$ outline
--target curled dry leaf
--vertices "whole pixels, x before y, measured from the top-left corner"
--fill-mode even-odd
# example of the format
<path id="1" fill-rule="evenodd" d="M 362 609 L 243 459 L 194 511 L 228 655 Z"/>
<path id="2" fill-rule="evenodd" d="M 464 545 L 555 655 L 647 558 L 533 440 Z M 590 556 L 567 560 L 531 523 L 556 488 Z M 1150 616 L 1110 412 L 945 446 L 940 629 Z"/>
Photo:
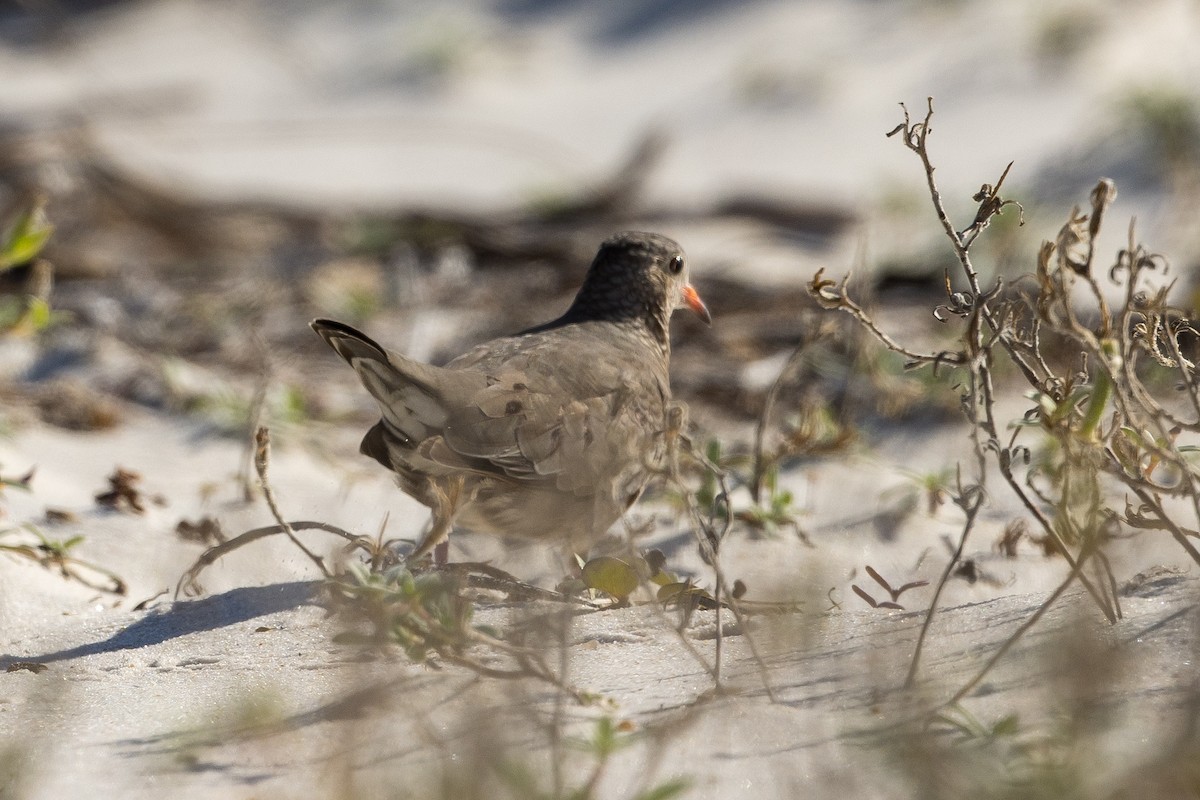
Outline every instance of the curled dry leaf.
<path id="1" fill-rule="evenodd" d="M 20 661 L 9 663 L 6 669 L 6 672 L 28 671 L 37 674 L 49 669 L 46 665 L 38 662 Z"/>
<path id="2" fill-rule="evenodd" d="M 194 522 L 185 519 L 180 520 L 175 529 L 176 534 L 182 539 L 207 545 L 218 544 L 227 541 L 227 537 L 223 531 L 219 522 L 215 517 L 205 516 Z"/>
<path id="3" fill-rule="evenodd" d="M 96 494 L 95 499 L 99 505 L 119 510 L 124 510 L 139 514 L 145 511 L 144 499 L 137 485 L 141 480 L 140 474 L 118 466 L 108 478 L 110 489 Z"/>
<path id="4" fill-rule="evenodd" d="M 67 509 L 53 508 L 49 507 L 45 509 L 46 522 L 50 524 L 63 524 L 76 522 L 80 519 L 77 514 Z"/>

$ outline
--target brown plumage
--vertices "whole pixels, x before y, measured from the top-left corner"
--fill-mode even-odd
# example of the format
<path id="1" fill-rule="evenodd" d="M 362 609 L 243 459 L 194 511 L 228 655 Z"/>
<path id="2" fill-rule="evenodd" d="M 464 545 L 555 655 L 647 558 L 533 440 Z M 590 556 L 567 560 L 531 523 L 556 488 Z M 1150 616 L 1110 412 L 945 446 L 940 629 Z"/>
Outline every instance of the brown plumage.
<path id="1" fill-rule="evenodd" d="M 570 309 L 559 319 L 517 334 L 481 344 L 440 368 L 386 350 L 349 325 L 320 318 L 311 326 L 356 372 L 380 407 L 382 418 L 364 437 L 360 450 L 396 473 L 401 489 L 432 509 L 432 527 L 411 557 L 421 556 L 446 538 L 452 527 L 563 544 L 584 553 L 639 496 L 662 449 L 665 410 L 671 396 L 669 381 L 669 320 L 674 309 L 686 305 L 708 322 L 708 311 L 690 285 L 681 248 L 671 239 L 651 233 L 624 233 L 609 238 L 601 246 Z"/>

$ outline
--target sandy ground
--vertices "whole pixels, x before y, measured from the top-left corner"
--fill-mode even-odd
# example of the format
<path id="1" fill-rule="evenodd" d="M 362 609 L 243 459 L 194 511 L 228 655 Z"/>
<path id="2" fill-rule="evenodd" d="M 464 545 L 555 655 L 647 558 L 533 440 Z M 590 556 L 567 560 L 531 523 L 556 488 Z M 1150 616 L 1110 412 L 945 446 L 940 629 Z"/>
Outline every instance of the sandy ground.
<path id="1" fill-rule="evenodd" d="M 720 694 L 703 664 L 715 658 L 714 614 L 698 612 L 682 631 L 647 606 L 581 615 L 567 633 L 567 681 L 602 700 L 592 706 L 563 705 L 542 682 L 488 680 L 452 666 L 439 671 L 332 641 L 342 624 L 321 606 L 314 566 L 289 543 L 269 539 L 228 557 L 203 574 L 204 597 L 172 603 L 174 584 L 202 550 L 174 535 L 178 521 L 214 514 L 231 535 L 272 521 L 262 502 L 242 504 L 236 479 L 244 448 L 182 417 L 130 410 L 117 430 L 83 435 L 28 422 L 0 441 L 3 476 L 38 467 L 29 493 L 9 489 L 0 528 L 34 522 L 53 540 L 85 536 L 75 554 L 113 570 L 129 583 L 123 599 L 90 589 L 16 556 L 0 554 L 0 664 L 44 664 L 0 674 L 0 797 L 15 797 L 526 797 L 496 773 L 496 763 L 523 764 L 549 793 L 553 760 L 573 787 L 586 781 L 592 758 L 560 739 L 590 736 L 601 716 L 626 724 L 633 744 L 617 753 L 598 783 L 597 797 L 628 798 L 674 777 L 691 781 L 687 797 L 931 797 L 944 767 L 926 755 L 954 736 L 923 734 L 914 721 L 966 681 L 1065 576 L 1064 565 L 1028 549 L 1007 560 L 993 546 L 1018 507 L 998 490 L 967 550 L 983 579 L 950 581 L 928 643 L 917 691 L 900 692 L 930 589 L 904 594 L 905 610 L 868 609 L 850 586 L 880 592 L 863 571 L 870 564 L 894 584 L 937 578 L 962 519 L 951 507 L 890 520 L 891 488 L 909 485 L 902 470 L 940 470 L 968 453 L 965 430 L 953 425 L 878 431 L 855 454 L 810 462 L 785 474 L 812 547 L 792 536 L 731 539 L 722 556 L 728 573 L 749 585 L 748 600 L 799 602 L 800 612 L 755 616 L 744 631 L 729 617 Z M 939 173 L 948 196 L 963 198 L 1014 158 L 1013 186 L 1070 207 L 1102 173 L 1132 180 L 1121 211 L 1140 215 L 1159 248 L 1188 254 L 1195 233 L 1174 219 L 1163 194 L 1139 187 L 1134 147 L 1111 116 L 1113 99 L 1131 87 L 1170 85 L 1196 73 L 1197 8 L 1189 2 L 1117 3 L 707 3 L 689 12 L 676 3 L 303 4 L 171 2 L 113 4 L 75 20 L 53 45 L 0 44 L 0 110 L 46 132 L 86 119 L 91 137 L 133 172 L 210 197 L 272 197 L 358 207 L 402 201 L 480 209 L 508 206 L 606 173 L 649 126 L 664 128 L 672 144 L 646 184 L 647 202 L 702 206 L 743 186 L 833 201 L 867 212 L 857 236 L 823 252 L 755 237 L 741 228 L 677 227 L 701 275 L 747 262 L 764 285 L 799 284 L 818 266 L 924 247 L 925 234 L 874 226 L 873 206 L 922 192 L 914 159 L 882 135 L 899 121 L 897 103 L 937 96 Z M 1197 582 L 1178 547 L 1142 536 L 1113 549 L 1126 617 L 1107 627 L 1086 596 L 1068 593 L 971 696 L 970 711 L 987 724 L 1020 715 L 1004 767 L 1029 768 L 1028 753 L 1064 720 L 1101 719 L 1075 739 L 1074 771 L 1087 796 L 1105 796 L 1105 783 L 1157 757 L 1186 721 L 1195 678 Z M 427 514 L 355 455 L 357 431 L 343 428 L 286 438 L 274 453 L 271 478 L 288 519 L 320 519 L 356 532 L 416 537 Z M 550 553 L 461 537 L 452 557 L 490 560 L 522 578 L 548 585 L 562 572 Z M 141 515 L 98 509 L 93 499 L 117 464 L 141 473 L 144 493 L 164 498 Z M 686 532 L 661 505 L 638 509 L 659 519 L 651 539 L 679 570 L 710 580 Z M 1047 57 L 1037 46 L 1056 13 L 1094 21 L 1088 45 L 1066 62 Z M 479 621 L 504 629 L 549 609 L 494 601 L 480 604 Z M 45 523 L 46 509 L 71 511 L 74 522 Z"/>
<path id="2" fill-rule="evenodd" d="M 714 614 L 699 611 L 678 635 L 678 616 L 645 606 L 578 616 L 567 633 L 566 680 L 599 698 L 593 705 L 560 704 L 544 682 L 486 680 L 453 666 L 439 672 L 331 639 L 347 626 L 323 607 L 315 567 L 289 543 L 267 540 L 230 555 L 202 575 L 206 596 L 172 603 L 170 593 L 133 608 L 173 586 L 202 548 L 173 534 L 174 521 L 214 513 L 230 533 L 270 522 L 262 503 L 241 504 L 233 480 L 202 493 L 210 476 L 233 472 L 241 451 L 236 442 L 197 436 L 178 420 L 145 415 L 115 433 L 83 436 L 46 429 L 28 430 L 0 447 L 3 464 L 43 464 L 30 495 L 10 492 L 12 519 L 39 520 L 43 506 L 73 509 L 78 521 L 42 527 L 51 539 L 87 536 L 75 554 L 114 569 L 130 582 L 126 599 L 97 593 L 19 558 L 2 557 L 3 663 L 33 662 L 46 670 L 8 672 L 0 716 L 8 738 L 9 792 L 18 797 L 79 797 L 95 786 L 122 797 L 183 797 L 496 796 L 506 784 L 490 769 L 501 759 L 522 764 L 547 782 L 551 730 L 586 740 L 600 716 L 620 722 L 639 738 L 609 765 L 600 796 L 625 797 L 674 778 L 688 779 L 692 797 L 775 796 L 915 796 L 940 766 L 893 761 L 920 744 L 920 713 L 951 695 L 1042 602 L 1064 565 L 1027 551 L 1016 561 L 1000 558 L 991 548 L 1006 515 L 989 513 L 968 552 L 989 580 L 951 582 L 929 641 L 917 693 L 900 691 L 924 612 L 869 610 L 849 589 L 854 583 L 885 599 L 861 569 L 870 563 L 893 583 L 936 579 L 947 553 L 938 535 L 956 532 L 955 515 L 912 517 L 885 540 L 871 515 L 847 519 L 848 498 L 866 496 L 895 478 L 912 438 L 896 437 L 856 464 L 831 462 L 788 477 L 789 486 L 812 496 L 804 522 L 815 547 L 791 538 L 729 541 L 723 559 L 729 575 L 748 583 L 747 599 L 799 602 L 798 612 L 752 616 L 748 636 L 727 613 L 721 695 L 704 664 L 714 661 Z M 1112 553 L 1118 575 L 1146 574 L 1123 589 L 1124 621 L 1106 627 L 1086 595 L 1071 593 L 991 673 L 969 704 L 973 714 L 991 721 L 1016 713 L 1030 737 L 1058 720 L 1064 695 L 1081 708 L 1104 707 L 1107 722 L 1088 738 L 1089 766 L 1120 771 L 1147 759 L 1184 724 L 1194 668 L 1197 579 L 1153 567 L 1179 560 L 1170 546 L 1142 541 Z M 425 516 L 377 474 L 342 486 L 330 476 L 344 470 L 297 449 L 279 449 L 271 470 L 288 518 L 316 518 L 369 534 L 390 510 L 392 535 L 417 534 Z M 91 499 L 116 451 L 136 455 L 145 490 L 167 500 L 142 516 L 97 509 Z M 488 556 L 525 579 L 559 575 L 539 550 L 498 551 L 491 542 L 459 537 L 454 558 Z M 476 621 L 502 629 L 561 609 L 484 600 Z M 651 541 L 704 582 L 706 573 L 684 531 L 665 522 Z M 580 785 L 590 770 L 589 758 L 569 746 L 559 757 L 569 784 Z M 1095 653 L 1103 653 L 1109 678 L 1094 685 L 1078 678 Z M 910 608 L 922 608 L 929 596 L 926 588 L 901 597 Z M 322 554 L 333 548 L 311 533 L 304 538 Z M 1121 755 L 1110 763 L 1090 759 L 1112 749 Z"/>

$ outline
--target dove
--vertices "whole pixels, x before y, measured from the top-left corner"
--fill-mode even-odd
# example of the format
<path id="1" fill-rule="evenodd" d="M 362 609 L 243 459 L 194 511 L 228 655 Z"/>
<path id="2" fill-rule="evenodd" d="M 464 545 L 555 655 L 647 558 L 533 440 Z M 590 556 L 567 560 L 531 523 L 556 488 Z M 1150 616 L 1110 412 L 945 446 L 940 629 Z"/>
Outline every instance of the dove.
<path id="1" fill-rule="evenodd" d="M 709 324 L 710 313 L 691 283 L 684 253 L 675 241 L 655 233 L 625 232 L 603 241 L 572 304 L 560 318 L 521 332 L 482 343 L 439 367 L 389 351 L 349 324 L 318 318 L 310 325 L 353 370 L 379 407 L 381 418 L 363 438 L 360 451 L 396 474 L 400 489 L 431 509 L 431 525 L 409 559 L 421 558 L 457 529 L 557 544 L 574 553 L 586 553 L 639 497 L 665 454 L 666 415 L 671 404 L 669 324 L 674 310 L 685 306 Z"/>

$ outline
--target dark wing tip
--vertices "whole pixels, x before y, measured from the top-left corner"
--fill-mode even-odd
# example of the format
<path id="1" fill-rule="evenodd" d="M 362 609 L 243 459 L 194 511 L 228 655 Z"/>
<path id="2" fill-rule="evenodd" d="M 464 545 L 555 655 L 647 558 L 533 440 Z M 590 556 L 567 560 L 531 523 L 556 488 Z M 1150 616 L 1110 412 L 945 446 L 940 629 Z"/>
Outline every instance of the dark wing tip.
<path id="1" fill-rule="evenodd" d="M 352 358 L 373 357 L 387 361 L 387 354 L 383 347 L 372 339 L 348 324 L 325 318 L 318 318 L 310 321 L 310 327 L 340 356 L 349 363 Z"/>

